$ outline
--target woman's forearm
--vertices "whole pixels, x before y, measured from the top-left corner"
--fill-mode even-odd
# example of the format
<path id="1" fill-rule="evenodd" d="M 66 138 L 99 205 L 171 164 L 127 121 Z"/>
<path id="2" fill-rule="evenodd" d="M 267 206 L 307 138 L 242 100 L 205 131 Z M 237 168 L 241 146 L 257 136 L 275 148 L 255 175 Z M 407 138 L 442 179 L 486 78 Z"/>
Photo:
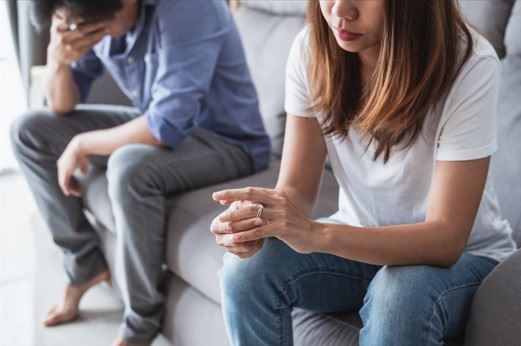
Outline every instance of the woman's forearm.
<path id="1" fill-rule="evenodd" d="M 415 224 L 401 225 L 371 228 L 364 228 L 332 224 L 317 224 L 314 234 L 316 246 L 316 252 L 323 252 L 362 262 L 380 265 L 403 265 L 426 264 L 447 267 L 456 262 L 464 248 L 466 240 L 459 236 L 462 232 L 453 229 L 445 222 L 429 221 Z"/>

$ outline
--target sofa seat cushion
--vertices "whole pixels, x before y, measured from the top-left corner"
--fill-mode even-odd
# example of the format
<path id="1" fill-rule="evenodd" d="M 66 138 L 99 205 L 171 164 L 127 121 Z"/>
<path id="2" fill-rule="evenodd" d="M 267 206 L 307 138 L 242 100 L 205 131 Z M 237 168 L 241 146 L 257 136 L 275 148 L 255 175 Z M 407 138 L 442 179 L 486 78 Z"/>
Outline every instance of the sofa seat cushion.
<path id="1" fill-rule="evenodd" d="M 277 180 L 280 163 L 277 159 L 273 159 L 272 163 L 268 169 L 257 174 L 229 182 L 202 188 L 181 194 L 168 201 L 169 208 L 167 238 L 166 264 L 170 270 L 196 289 L 216 302 L 220 302 L 217 272 L 221 269 L 223 249 L 216 244 L 215 239 L 209 230 L 211 220 L 226 208 L 211 200 L 211 194 L 216 191 L 227 188 L 236 188 L 250 186 L 273 187 Z M 86 207 L 102 226 L 114 232 L 114 222 L 107 193 L 107 181 L 105 176 L 102 172 L 98 172 L 86 182 L 84 198 Z M 338 200 L 338 187 L 335 179 L 331 172 L 326 169 L 321 190 L 314 217 L 328 216 L 337 210 Z"/>

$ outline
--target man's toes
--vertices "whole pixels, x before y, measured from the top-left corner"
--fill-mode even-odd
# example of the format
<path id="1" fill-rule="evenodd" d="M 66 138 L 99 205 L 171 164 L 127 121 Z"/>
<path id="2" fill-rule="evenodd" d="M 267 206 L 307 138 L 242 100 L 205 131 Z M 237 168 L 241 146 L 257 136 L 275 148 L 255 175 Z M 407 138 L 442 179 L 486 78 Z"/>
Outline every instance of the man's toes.
<path id="1" fill-rule="evenodd" d="M 66 311 L 58 306 L 54 306 L 48 313 L 46 317 L 43 322 L 46 327 L 54 326 L 68 322 L 72 321 L 72 320 L 76 319 L 77 315 L 76 311 Z"/>

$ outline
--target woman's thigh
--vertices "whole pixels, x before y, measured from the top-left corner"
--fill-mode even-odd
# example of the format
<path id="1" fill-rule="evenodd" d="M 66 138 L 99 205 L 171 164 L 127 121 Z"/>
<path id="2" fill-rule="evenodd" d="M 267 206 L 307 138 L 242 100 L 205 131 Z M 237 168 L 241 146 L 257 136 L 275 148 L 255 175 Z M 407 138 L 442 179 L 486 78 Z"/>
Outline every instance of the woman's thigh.
<path id="1" fill-rule="evenodd" d="M 251 258 L 244 260 L 230 254 L 225 255 L 224 268 L 221 274 L 221 281 L 223 289 L 238 290 L 245 294 L 259 294 L 273 297 L 273 304 L 282 304 L 286 307 L 300 307 L 308 310 L 322 312 L 331 312 L 349 310 L 358 310 L 361 306 L 369 283 L 380 267 L 373 265 L 362 263 L 323 253 L 303 254 L 297 253 L 280 240 L 272 238 L 266 240 L 262 250 Z M 241 294 L 241 292 L 234 292 L 233 295 Z"/>

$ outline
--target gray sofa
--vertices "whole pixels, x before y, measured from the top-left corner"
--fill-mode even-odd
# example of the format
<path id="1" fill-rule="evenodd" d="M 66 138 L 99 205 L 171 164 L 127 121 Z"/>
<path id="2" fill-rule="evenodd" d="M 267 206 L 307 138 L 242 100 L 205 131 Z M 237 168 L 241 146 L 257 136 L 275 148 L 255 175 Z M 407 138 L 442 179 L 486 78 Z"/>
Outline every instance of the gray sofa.
<path id="1" fill-rule="evenodd" d="M 279 169 L 285 115 L 283 110 L 285 61 L 293 38 L 305 23 L 306 2 L 297 0 L 246 0 L 234 14 L 242 36 L 251 70 L 259 93 L 262 115 L 273 144 L 273 158 L 268 169 L 256 175 L 218 185 L 203 188 L 176 196 L 170 202 L 166 265 L 169 277 L 168 284 L 164 336 L 174 345 L 206 346 L 228 344 L 221 315 L 219 287 L 217 274 L 221 266 L 223 250 L 217 246 L 209 229 L 210 221 L 224 209 L 211 200 L 211 193 L 222 188 L 253 186 L 274 187 Z M 500 151 L 493 159 L 493 176 L 503 212 L 513 226 L 518 246 L 521 240 L 521 1 L 507 0 L 476 1 L 462 0 L 463 9 L 475 26 L 487 35 L 503 58 L 503 72 L 499 110 Z M 459 340 L 450 340 L 451 344 L 484 345 L 521 345 L 521 251 L 518 251 L 497 267 L 483 283 L 476 295 L 470 312 L 466 334 Z M 294 309 L 294 337 L 297 345 L 357 345 L 360 321 L 356 312 L 326 315 Z M 95 172 L 86 181 L 85 205 L 91 220 L 99 231 L 110 266 L 114 269 L 114 252 L 116 238 L 110 204 L 107 194 L 107 182 L 103 172 Z M 337 185 L 331 172 L 327 171 L 324 177 L 315 217 L 332 214 L 337 208 Z M 117 292 L 118 287 L 115 281 L 113 285 Z"/>

